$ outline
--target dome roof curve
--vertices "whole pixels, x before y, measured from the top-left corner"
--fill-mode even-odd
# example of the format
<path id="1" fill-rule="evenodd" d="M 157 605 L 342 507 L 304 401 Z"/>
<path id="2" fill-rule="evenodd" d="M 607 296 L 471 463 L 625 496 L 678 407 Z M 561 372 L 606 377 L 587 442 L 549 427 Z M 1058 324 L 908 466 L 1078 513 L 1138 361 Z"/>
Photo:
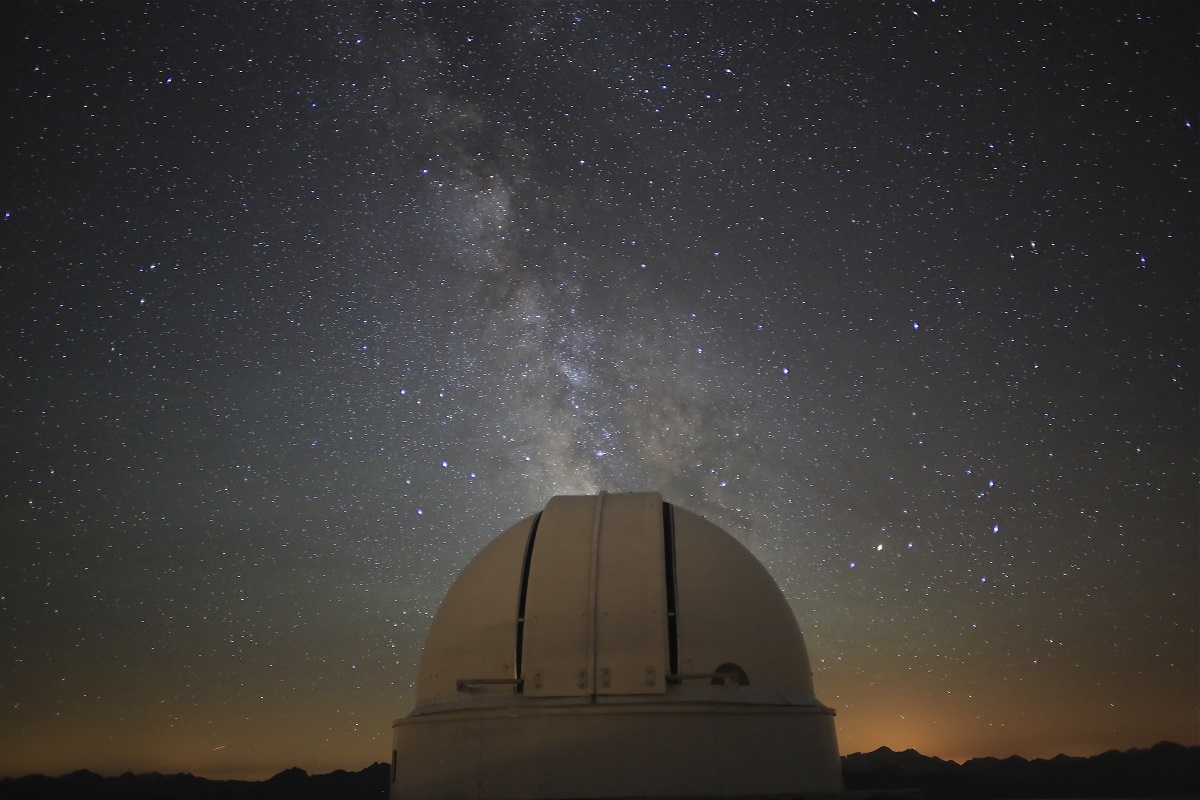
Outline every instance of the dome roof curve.
<path id="1" fill-rule="evenodd" d="M 470 707 L 538 703 L 604 702 L 617 703 L 690 701 L 801 706 L 826 710 L 816 699 L 804 640 L 787 600 L 763 565 L 731 535 L 707 520 L 648 493 L 554 497 L 542 511 L 513 525 L 478 553 L 455 581 L 434 618 L 419 667 L 415 716 Z"/>
<path id="2" fill-rule="evenodd" d="M 648 493 L 553 497 L 541 512 L 518 522 L 486 546 L 462 571 L 434 617 L 419 667 L 416 708 L 394 723 L 390 800 L 599 800 L 619 798 L 746 800 L 765 797 L 834 796 L 843 790 L 833 711 L 816 701 L 804 641 L 788 603 L 762 564 L 729 534 L 709 522 Z"/>

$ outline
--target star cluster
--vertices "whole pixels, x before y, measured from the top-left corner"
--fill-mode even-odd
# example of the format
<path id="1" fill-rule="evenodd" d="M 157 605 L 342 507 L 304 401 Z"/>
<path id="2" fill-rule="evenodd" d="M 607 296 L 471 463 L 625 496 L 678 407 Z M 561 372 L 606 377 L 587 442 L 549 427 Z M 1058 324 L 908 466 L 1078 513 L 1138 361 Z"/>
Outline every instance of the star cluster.
<path id="1" fill-rule="evenodd" d="M 282 4 L 29 4 L 8 5 L 0 231 L 0 436 L 0 773 L 149 770 L 260 778 L 286 767 L 357 769 L 386 756 L 392 719 L 408 711 L 422 638 L 447 586 L 482 544 L 556 494 L 651 489 L 727 528 L 766 564 L 792 603 L 808 642 L 819 698 L 836 709 L 842 751 L 912 747 L 938 757 L 1084 755 L 1168 739 L 1197 744 L 1200 580 L 1197 383 L 1197 8 L 1190 4 Z"/>

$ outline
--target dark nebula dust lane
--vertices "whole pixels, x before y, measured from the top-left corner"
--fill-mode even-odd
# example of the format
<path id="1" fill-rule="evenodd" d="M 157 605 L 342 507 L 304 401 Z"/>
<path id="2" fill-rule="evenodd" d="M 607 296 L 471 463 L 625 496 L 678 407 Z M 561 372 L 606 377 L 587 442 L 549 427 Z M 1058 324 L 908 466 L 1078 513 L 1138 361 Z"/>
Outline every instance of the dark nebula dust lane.
<path id="1" fill-rule="evenodd" d="M 820 700 L 835 708 L 842 752 L 913 748 L 939 757 L 1085 755 L 1172 740 L 1196 745 L 1200 560 L 1198 452 L 1197 8 L 1191 4 L 817 4 L 17 3 L 5 5 L 0 188 L 0 775 L 133 770 L 260 778 L 294 765 L 315 773 L 386 759 L 391 721 L 411 709 L 417 658 L 432 615 L 455 574 L 486 541 L 557 494 L 653 490 L 729 530 L 765 563 L 790 600 L 809 644 Z"/>

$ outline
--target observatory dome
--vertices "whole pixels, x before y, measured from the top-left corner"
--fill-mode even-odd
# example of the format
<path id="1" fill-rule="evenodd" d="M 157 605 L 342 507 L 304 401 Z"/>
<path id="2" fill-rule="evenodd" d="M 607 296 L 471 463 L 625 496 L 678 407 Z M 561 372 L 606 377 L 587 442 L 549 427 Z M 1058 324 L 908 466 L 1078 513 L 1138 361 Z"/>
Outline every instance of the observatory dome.
<path id="1" fill-rule="evenodd" d="M 419 667 L 415 709 L 393 725 L 392 799 L 475 798 L 490 800 L 643 797 L 731 797 L 838 792 L 843 788 L 832 711 L 816 700 L 805 643 L 789 604 L 763 565 L 733 537 L 707 520 L 662 500 L 658 493 L 610 494 L 553 497 L 542 511 L 515 524 L 482 549 L 453 584 L 434 618 Z"/>

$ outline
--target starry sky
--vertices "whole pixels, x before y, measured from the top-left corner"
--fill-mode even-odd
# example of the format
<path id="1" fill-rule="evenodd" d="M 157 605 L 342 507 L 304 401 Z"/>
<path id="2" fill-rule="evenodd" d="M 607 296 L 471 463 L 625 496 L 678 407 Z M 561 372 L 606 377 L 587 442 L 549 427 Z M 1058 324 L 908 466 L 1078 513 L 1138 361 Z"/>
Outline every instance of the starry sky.
<path id="1" fill-rule="evenodd" d="M 388 759 L 392 720 L 411 709 L 417 658 L 432 615 L 454 576 L 483 544 L 556 494 L 650 489 L 728 529 L 766 564 L 795 609 L 813 660 L 818 698 L 836 709 L 841 752 L 912 748 L 945 758 L 1076 755 L 1200 739 L 1198 416 L 1198 6 L 1194 4 L 572 3 L 5 3 L 0 227 L 0 775 L 127 770 L 260 778 L 294 765 L 316 773 Z"/>

